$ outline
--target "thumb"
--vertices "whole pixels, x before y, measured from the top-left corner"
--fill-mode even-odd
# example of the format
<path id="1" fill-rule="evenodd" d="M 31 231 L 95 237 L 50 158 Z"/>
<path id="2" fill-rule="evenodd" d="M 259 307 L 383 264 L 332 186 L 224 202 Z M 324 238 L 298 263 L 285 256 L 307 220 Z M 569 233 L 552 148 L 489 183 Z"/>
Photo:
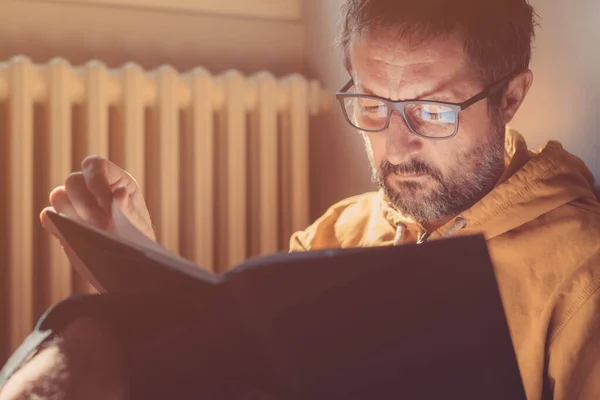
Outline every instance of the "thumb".
<path id="1" fill-rule="evenodd" d="M 131 191 L 125 186 L 118 186 L 113 192 L 113 197 L 115 204 L 118 208 L 123 216 L 140 232 L 154 241 L 156 240 L 156 235 L 152 227 L 152 224 L 146 210 L 145 214 L 138 208 L 137 208 Z M 118 222 L 111 210 L 111 218 L 114 224 Z"/>

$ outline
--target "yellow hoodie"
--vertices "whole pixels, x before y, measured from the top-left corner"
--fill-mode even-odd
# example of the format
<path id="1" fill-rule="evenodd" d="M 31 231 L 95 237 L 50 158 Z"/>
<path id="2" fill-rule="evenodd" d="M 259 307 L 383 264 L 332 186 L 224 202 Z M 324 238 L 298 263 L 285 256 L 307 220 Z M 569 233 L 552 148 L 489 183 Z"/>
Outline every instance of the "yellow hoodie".
<path id="1" fill-rule="evenodd" d="M 290 241 L 290 251 L 303 251 L 327 248 L 381 246 L 438 239 L 442 237 L 483 233 L 487 240 L 528 400 L 542 400 L 544 385 L 551 389 L 555 400 L 600 399 L 600 263 L 600 206 L 593 192 L 594 177 L 581 160 L 563 149 L 559 143 L 551 141 L 539 152 L 529 151 L 523 137 L 514 130 L 507 129 L 506 142 L 507 167 L 505 172 L 495 188 L 476 204 L 436 231 L 427 233 L 417 224 L 391 208 L 381 191 L 349 198 L 334 205 L 310 227 L 293 235 Z"/>

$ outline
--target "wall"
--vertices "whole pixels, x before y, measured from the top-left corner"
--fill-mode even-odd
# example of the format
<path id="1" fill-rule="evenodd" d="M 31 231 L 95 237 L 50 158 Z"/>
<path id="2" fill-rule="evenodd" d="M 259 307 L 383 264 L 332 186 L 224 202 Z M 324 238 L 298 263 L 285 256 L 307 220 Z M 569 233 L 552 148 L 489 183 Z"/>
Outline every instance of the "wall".
<path id="1" fill-rule="evenodd" d="M 532 148 L 540 147 L 552 139 L 558 140 L 570 151 L 584 159 L 600 185 L 600 114 L 597 110 L 600 99 L 600 52 L 597 44 L 600 40 L 600 3 L 596 0 L 531 0 L 541 18 L 541 28 L 537 31 L 532 66 L 535 77 L 533 86 L 526 100 L 511 125 L 523 133 Z M 340 112 L 336 108 L 328 118 L 328 122 L 313 133 L 312 151 L 315 158 L 313 165 L 313 212 L 315 216 L 323 212 L 327 206 L 347 196 L 370 190 L 369 173 L 360 137 L 344 124 Z M 307 10 L 308 71 L 320 79 L 333 90 L 340 88 L 348 77 L 341 64 L 340 52 L 331 48 L 331 42 L 336 35 L 339 9 L 344 0 L 308 0 Z"/>
<path id="2" fill-rule="evenodd" d="M 331 109 L 313 122 L 311 133 L 311 200 L 312 198 L 311 211 L 313 219 L 317 218 L 333 203 L 352 195 L 374 189 L 373 185 L 370 181 L 370 169 L 361 136 L 347 124 L 343 117 L 339 105 L 333 96 L 336 91 L 343 86 L 349 77 L 341 61 L 341 50 L 332 43 L 336 37 L 342 0 L 305 0 L 305 16 L 307 27 L 307 48 L 308 74 L 317 79 L 332 93 L 332 105 Z"/>
<path id="3" fill-rule="evenodd" d="M 600 39 L 600 3 L 596 0 L 533 0 L 532 3 L 540 17 L 540 26 L 538 30 L 531 67 L 534 73 L 534 83 L 528 97 L 513 122 L 514 127 L 522 131 L 525 135 L 531 147 L 539 147 L 551 139 L 559 140 L 568 150 L 584 159 L 600 184 L 600 114 L 597 110 L 600 102 L 600 53 L 597 46 Z"/>
<path id="4" fill-rule="evenodd" d="M 64 3 L 41 0 L 0 0 L 0 61 L 17 54 L 25 54 L 37 62 L 43 62 L 58 55 L 77 65 L 94 58 L 102 59 L 111 67 L 117 67 L 128 61 L 136 61 L 148 70 L 167 63 L 184 71 L 201 64 L 215 73 L 235 66 L 243 72 L 250 73 L 265 68 L 279 75 L 291 72 L 304 72 L 305 57 L 304 28 L 301 21 L 284 21 L 194 13 L 174 12 L 146 9 Z"/>

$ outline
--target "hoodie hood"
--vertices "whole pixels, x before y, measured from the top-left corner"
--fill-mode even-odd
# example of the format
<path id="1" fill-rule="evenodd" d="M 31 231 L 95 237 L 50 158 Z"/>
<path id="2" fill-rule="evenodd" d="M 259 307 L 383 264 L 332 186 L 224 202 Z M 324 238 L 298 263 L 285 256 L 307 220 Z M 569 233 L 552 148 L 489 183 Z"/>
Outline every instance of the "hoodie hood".
<path id="1" fill-rule="evenodd" d="M 528 150 L 525 140 L 517 131 L 507 127 L 505 146 L 505 171 L 494 189 L 472 207 L 454 218 L 435 232 L 427 233 L 414 221 L 393 209 L 381 191 L 382 208 L 385 218 L 394 226 L 403 231 L 409 226 L 416 226 L 422 237 L 434 239 L 459 234 L 483 233 L 486 238 L 490 239 L 523 225 L 559 207 L 577 200 L 595 200 L 595 195 L 593 191 L 594 177 L 582 160 L 565 150 L 559 142 L 549 141 L 546 146 L 536 152 Z"/>

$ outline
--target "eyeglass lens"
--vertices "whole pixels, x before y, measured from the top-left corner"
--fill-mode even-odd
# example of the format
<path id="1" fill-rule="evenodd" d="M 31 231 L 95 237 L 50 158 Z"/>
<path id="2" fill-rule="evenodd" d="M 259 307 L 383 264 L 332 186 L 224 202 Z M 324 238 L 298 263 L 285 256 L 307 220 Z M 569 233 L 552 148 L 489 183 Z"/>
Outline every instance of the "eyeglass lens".
<path id="1" fill-rule="evenodd" d="M 432 137 L 447 137 L 453 135 L 456 129 L 457 117 L 455 110 L 447 106 L 434 103 L 406 103 L 404 106 L 404 112 L 405 120 L 408 125 L 414 132 L 423 136 Z M 388 106 L 385 102 L 369 97 L 356 96 L 343 98 L 344 109 L 349 121 L 358 129 L 368 131 L 375 131 L 384 129 L 388 122 L 388 117 L 395 114 L 389 112 Z M 399 110 L 396 114 L 400 115 Z"/>

